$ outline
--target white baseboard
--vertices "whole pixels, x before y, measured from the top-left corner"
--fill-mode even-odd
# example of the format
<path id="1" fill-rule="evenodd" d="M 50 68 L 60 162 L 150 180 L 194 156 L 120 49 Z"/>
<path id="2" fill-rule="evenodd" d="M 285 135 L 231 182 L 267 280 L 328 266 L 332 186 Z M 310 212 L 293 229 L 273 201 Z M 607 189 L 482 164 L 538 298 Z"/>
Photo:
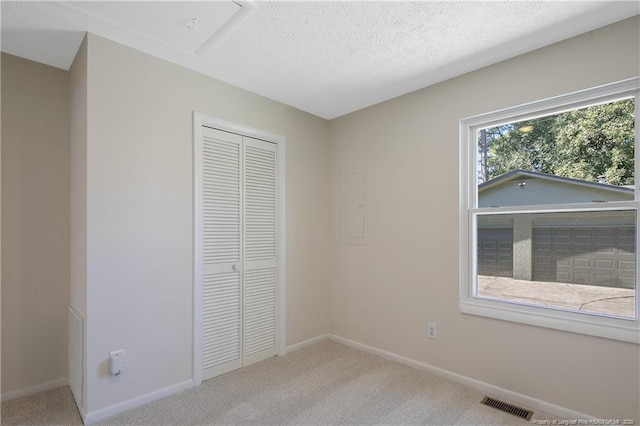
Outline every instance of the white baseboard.
<path id="1" fill-rule="evenodd" d="M 540 411 L 565 419 L 596 419 L 592 416 L 588 415 L 544 401 L 465 376 L 405 357 L 370 346 L 332 334 L 327 337 L 331 340 L 353 348 L 358 349 L 407 366 L 468 386 L 488 395 L 500 399 L 521 405 L 535 411 Z"/>
<path id="2" fill-rule="evenodd" d="M 286 351 L 287 353 L 295 351 L 317 343 L 330 339 L 330 334 L 323 334 L 317 336 L 295 344 L 286 347 Z"/>
<path id="3" fill-rule="evenodd" d="M 288 346 L 287 353 L 295 351 L 326 340 L 331 340 L 362 351 L 373 354 L 392 361 L 468 386 L 493 397 L 510 401 L 536 411 L 541 411 L 565 419 L 595 419 L 594 417 L 544 401 L 446 370 L 352 340 L 333 334 L 322 334 L 307 340 Z M 193 387 L 193 380 L 188 380 L 109 407 L 94 411 L 82 416 L 85 425 L 91 424 L 112 416 L 183 391 Z M 2 402 L 45 391 L 68 385 L 68 378 L 61 378 L 49 382 L 2 394 Z"/>
<path id="4" fill-rule="evenodd" d="M 41 384 L 35 385 L 12 391 L 5 392 L 1 394 L 0 399 L 3 402 L 15 399 L 30 396 L 42 392 L 55 389 L 69 385 L 68 377 L 64 377 L 49 381 Z"/>
<path id="5" fill-rule="evenodd" d="M 164 398 L 191 388 L 193 387 L 193 380 L 188 380 L 135 398 L 108 407 L 87 413 L 83 418 L 84 424 L 88 425 L 118 414 L 157 400 Z"/>

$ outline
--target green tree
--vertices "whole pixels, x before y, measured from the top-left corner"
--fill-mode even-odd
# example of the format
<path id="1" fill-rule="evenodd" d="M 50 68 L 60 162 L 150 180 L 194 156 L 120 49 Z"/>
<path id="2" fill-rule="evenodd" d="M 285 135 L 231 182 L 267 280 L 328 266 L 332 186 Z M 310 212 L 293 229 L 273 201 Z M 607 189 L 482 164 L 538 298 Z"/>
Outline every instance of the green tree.
<path id="1" fill-rule="evenodd" d="M 545 117 L 507 124 L 486 129 L 479 137 L 479 147 L 481 167 L 479 181 L 486 181 L 516 169 L 520 169 L 596 182 L 600 176 L 605 176 L 607 183 L 614 185 L 630 185 L 634 183 L 634 102 L 630 99 L 580 109 Z"/>

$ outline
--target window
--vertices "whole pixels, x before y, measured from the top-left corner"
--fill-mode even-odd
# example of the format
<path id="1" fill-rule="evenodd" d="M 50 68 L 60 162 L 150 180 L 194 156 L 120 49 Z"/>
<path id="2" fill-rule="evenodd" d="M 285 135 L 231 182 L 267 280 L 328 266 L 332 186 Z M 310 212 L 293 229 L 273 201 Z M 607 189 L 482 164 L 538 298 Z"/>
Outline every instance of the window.
<path id="1" fill-rule="evenodd" d="M 640 343 L 638 311 L 638 231 L 640 199 L 635 175 L 638 169 L 638 93 L 640 78 L 620 82 L 461 120 L 460 125 L 461 159 L 461 195 L 460 304 L 462 312 L 568 331 Z"/>

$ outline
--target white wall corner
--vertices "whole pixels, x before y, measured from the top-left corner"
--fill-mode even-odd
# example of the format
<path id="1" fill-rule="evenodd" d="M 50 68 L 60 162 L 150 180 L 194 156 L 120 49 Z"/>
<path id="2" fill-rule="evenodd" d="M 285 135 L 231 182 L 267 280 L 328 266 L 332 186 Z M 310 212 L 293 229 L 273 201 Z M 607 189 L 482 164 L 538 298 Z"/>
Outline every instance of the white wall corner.
<path id="1" fill-rule="evenodd" d="M 320 342 L 325 341 L 330 339 L 330 334 L 322 334 L 312 338 L 290 345 L 286 347 L 286 353 L 288 353 L 296 351 Z"/>

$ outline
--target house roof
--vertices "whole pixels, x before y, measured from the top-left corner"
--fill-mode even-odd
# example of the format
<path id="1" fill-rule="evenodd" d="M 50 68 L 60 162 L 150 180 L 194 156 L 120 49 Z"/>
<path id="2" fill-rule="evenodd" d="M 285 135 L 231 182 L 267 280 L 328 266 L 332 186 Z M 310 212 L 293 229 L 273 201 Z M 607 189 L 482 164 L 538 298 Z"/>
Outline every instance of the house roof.
<path id="1" fill-rule="evenodd" d="M 593 182 L 570 178 L 523 170 L 517 169 L 478 185 L 478 191 L 479 193 L 486 190 L 520 178 L 532 178 L 567 184 L 580 186 L 595 189 L 610 191 L 619 193 L 630 194 L 634 194 L 634 188 L 630 187 L 612 185 L 604 183 Z"/>

